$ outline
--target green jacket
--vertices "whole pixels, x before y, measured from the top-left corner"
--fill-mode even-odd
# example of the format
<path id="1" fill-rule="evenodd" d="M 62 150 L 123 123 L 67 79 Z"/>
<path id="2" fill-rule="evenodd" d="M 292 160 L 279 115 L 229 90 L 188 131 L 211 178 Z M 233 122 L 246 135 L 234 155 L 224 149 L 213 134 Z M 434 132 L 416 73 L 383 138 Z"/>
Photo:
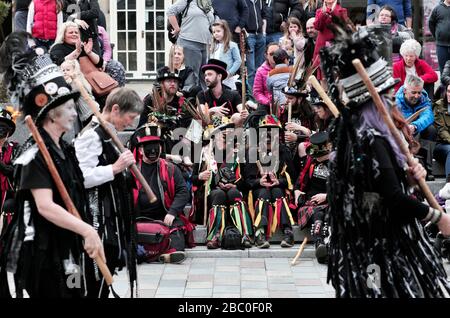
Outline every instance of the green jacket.
<path id="1" fill-rule="evenodd" d="M 443 99 L 441 99 L 435 103 L 434 108 L 434 115 L 435 119 L 434 124 L 437 130 L 438 135 L 437 138 L 437 142 L 442 143 L 450 144 L 450 114 L 445 104 Z"/>

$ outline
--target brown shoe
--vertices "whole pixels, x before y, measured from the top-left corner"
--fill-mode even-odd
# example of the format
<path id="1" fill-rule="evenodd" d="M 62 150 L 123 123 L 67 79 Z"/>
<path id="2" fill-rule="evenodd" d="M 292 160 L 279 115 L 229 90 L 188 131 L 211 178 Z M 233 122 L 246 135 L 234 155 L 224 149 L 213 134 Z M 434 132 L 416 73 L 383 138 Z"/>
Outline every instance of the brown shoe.
<path id="1" fill-rule="evenodd" d="M 211 240 L 209 242 L 208 240 L 206 245 L 208 249 L 218 249 L 220 246 L 219 241 L 217 237 L 215 237 Z"/>

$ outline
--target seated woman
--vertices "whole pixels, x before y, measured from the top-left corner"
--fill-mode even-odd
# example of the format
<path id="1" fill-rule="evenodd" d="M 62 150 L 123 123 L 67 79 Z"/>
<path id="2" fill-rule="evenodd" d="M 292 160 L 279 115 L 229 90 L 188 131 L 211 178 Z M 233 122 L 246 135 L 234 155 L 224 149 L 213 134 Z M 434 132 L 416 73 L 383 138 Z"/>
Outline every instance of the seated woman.
<path id="1" fill-rule="evenodd" d="M 438 133 L 436 146 L 434 150 L 434 155 L 436 159 L 445 162 L 445 173 L 447 177 L 447 182 L 450 182 L 450 115 L 448 111 L 448 107 L 450 99 L 450 85 L 447 85 L 444 97 L 436 102 L 434 105 L 434 124 L 436 128 Z"/>
<path id="2" fill-rule="evenodd" d="M 81 40 L 79 28 L 77 24 L 73 22 L 64 22 L 62 25 L 55 40 L 55 44 L 50 48 L 50 55 L 52 59 L 57 65 L 61 65 L 66 60 L 77 60 L 81 57 L 85 56 L 89 57 L 90 61 L 98 68 L 102 68 L 104 63 L 103 58 L 93 48 L 93 40 L 91 39 L 83 43 Z"/>
<path id="3" fill-rule="evenodd" d="M 184 97 L 190 98 L 191 97 L 195 97 L 202 87 L 196 85 L 196 81 L 194 71 L 190 66 L 185 66 L 185 61 L 184 50 L 182 46 L 177 45 L 173 45 L 170 52 L 169 60 L 169 64 L 174 70 L 178 70 L 179 78 L 180 80 L 178 90 L 182 93 Z"/>
<path id="4" fill-rule="evenodd" d="M 400 52 L 402 59 L 393 65 L 393 78 L 401 80 L 395 86 L 395 91 L 397 92 L 399 88 L 403 85 L 407 74 L 413 74 L 420 77 L 424 82 L 424 88 L 427 92 L 430 99 L 433 100 L 434 90 L 434 84 L 438 79 L 437 74 L 427 62 L 419 58 L 422 49 L 420 43 L 413 39 L 404 41 L 400 48 Z"/>
<path id="5" fill-rule="evenodd" d="M 403 42 L 410 39 L 414 39 L 414 33 L 404 25 L 398 23 L 398 19 L 395 11 L 392 7 L 388 5 L 384 5 L 381 9 L 378 15 L 378 24 L 387 24 L 391 26 L 392 41 L 393 43 L 392 58 L 393 64 L 401 60 L 400 52 L 400 48 Z"/>

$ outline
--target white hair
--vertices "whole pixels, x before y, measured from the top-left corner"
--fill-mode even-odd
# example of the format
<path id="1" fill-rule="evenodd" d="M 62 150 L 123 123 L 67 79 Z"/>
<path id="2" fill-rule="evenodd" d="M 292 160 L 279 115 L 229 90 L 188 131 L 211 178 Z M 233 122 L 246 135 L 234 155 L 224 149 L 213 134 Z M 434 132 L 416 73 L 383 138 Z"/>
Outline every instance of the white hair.
<path id="1" fill-rule="evenodd" d="M 67 28 L 72 27 L 79 28 L 79 26 L 75 23 L 70 21 L 66 21 L 68 22 L 63 23 L 59 29 L 54 43 L 52 47 L 57 44 L 61 44 L 64 43 L 64 39 L 66 30 Z"/>
<path id="2" fill-rule="evenodd" d="M 404 41 L 400 48 L 400 53 L 403 58 L 407 53 L 414 53 L 419 58 L 422 48 L 420 44 L 417 40 L 413 39 L 407 39 L 409 40 Z"/>

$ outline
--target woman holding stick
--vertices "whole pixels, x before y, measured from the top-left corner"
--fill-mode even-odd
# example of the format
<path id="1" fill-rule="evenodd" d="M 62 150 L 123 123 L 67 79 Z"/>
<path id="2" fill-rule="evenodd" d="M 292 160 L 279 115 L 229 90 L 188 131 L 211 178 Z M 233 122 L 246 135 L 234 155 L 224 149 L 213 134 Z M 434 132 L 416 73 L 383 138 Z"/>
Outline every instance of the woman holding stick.
<path id="1" fill-rule="evenodd" d="M 341 116 L 337 120 L 331 135 L 334 148 L 334 155 L 331 161 L 328 193 L 330 210 L 331 237 L 330 242 L 328 279 L 336 289 L 336 297 L 447 297 L 450 289 L 440 257 L 424 231 L 423 224 L 430 222 L 436 224 L 443 235 L 450 235 L 450 216 L 409 196 L 411 185 L 423 183 L 426 171 L 406 150 L 407 146 L 397 141 L 399 132 L 387 115 L 389 111 L 384 111 L 384 118 L 381 111 L 391 106 L 384 97 L 380 100 L 376 98 L 395 85 L 389 72 L 379 72 L 378 68 L 384 68 L 386 61 L 380 58 L 374 48 L 373 34 L 369 32 L 356 34 L 352 37 L 342 33 L 337 37 L 336 44 L 322 52 L 323 67 L 331 92 L 336 92 L 337 76 L 347 96 L 352 96 L 341 109 Z M 352 91 L 353 86 L 346 86 L 348 78 L 357 72 L 351 63 L 355 59 L 361 59 L 368 70 L 370 83 L 377 83 L 377 87 L 369 87 L 369 91 Z M 341 59 L 337 73 L 332 74 L 330 67 L 337 59 Z M 342 102 L 332 93 L 335 103 L 342 106 Z"/>
<path id="2" fill-rule="evenodd" d="M 0 72 L 5 73 L 5 81 L 9 84 L 9 91 L 13 97 L 17 97 L 23 112 L 35 118 L 35 122 L 71 198 L 80 214 L 81 220 L 70 213 L 60 194 L 41 153 L 33 139 L 26 142 L 22 147 L 14 163 L 16 167 L 17 203 L 17 213 L 2 240 L 3 249 L 0 260 L 2 270 L 0 282 L 7 285 L 6 270 L 14 272 L 19 283 L 16 287 L 16 294 L 25 289 L 30 297 L 59 298 L 80 297 L 85 294 L 87 287 L 84 273 L 86 260 L 83 251 L 82 238 L 84 242 L 84 249 L 91 259 L 99 256 L 105 262 L 102 243 L 96 231 L 88 222 L 88 200 L 83 184 L 83 177 L 78 165 L 74 149 L 60 137 L 72 128 L 76 116 L 75 101 L 80 94 L 71 90 L 59 69 L 51 60 L 49 56 L 38 51 L 27 51 L 26 46 L 29 39 L 27 33 L 12 33 L 0 49 L 1 63 Z M 9 291 L 2 286 L 0 290 Z"/>

